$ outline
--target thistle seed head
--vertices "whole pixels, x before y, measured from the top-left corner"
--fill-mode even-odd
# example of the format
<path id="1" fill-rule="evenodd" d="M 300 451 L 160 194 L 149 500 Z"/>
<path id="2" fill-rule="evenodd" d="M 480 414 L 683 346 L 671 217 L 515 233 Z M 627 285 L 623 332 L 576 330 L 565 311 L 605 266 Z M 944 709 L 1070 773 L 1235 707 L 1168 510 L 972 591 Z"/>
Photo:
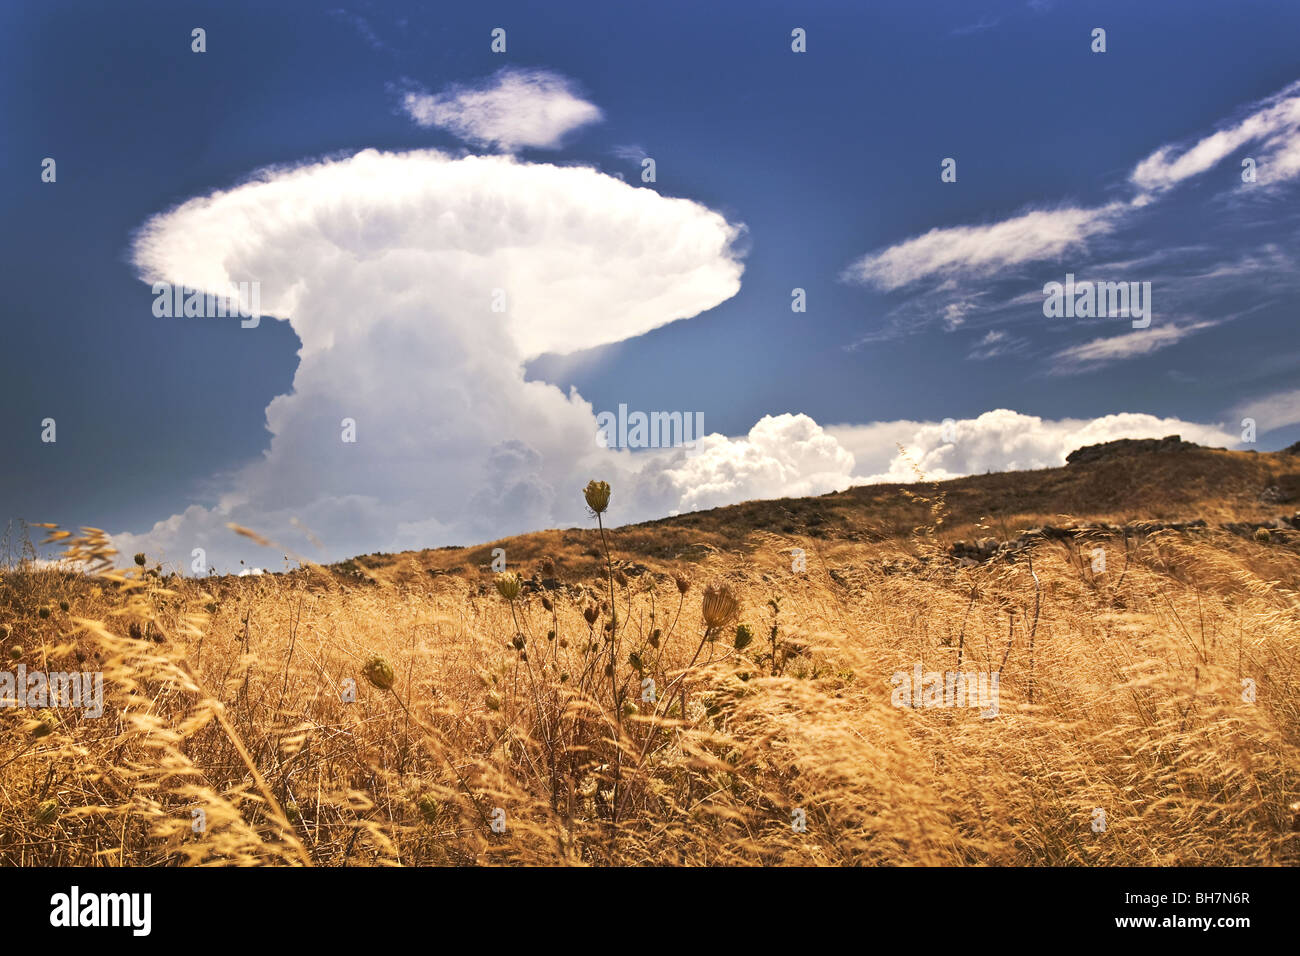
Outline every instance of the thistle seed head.
<path id="1" fill-rule="evenodd" d="M 729 587 L 725 584 L 709 585 L 703 593 L 702 610 L 705 625 L 711 629 L 722 627 L 729 623 L 735 616 L 739 609 L 739 604 Z"/>
<path id="2" fill-rule="evenodd" d="M 501 596 L 511 603 L 518 598 L 521 588 L 521 581 L 518 574 L 514 572 L 503 572 L 496 577 L 496 587 Z"/>
<path id="3" fill-rule="evenodd" d="M 384 658 L 376 656 L 369 659 L 363 667 L 363 676 L 375 687 L 382 690 L 391 690 L 395 681 L 395 675 L 392 665 Z"/>
<path id="4" fill-rule="evenodd" d="M 584 497 L 588 506 L 594 514 L 598 515 L 606 511 L 608 507 L 611 491 L 610 485 L 604 481 L 591 480 L 584 489 Z"/>

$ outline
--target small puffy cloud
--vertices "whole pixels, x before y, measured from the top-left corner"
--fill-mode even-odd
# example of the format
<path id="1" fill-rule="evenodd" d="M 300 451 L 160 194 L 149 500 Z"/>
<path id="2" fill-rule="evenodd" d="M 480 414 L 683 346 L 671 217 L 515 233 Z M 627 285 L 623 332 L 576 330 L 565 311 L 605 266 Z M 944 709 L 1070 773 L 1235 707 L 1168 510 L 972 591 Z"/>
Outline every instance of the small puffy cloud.
<path id="1" fill-rule="evenodd" d="M 1172 145 L 1163 146 L 1137 164 L 1129 178 L 1140 189 L 1154 191 L 1166 190 L 1207 171 L 1232 154 L 1250 144 L 1256 144 L 1257 182 L 1263 184 L 1288 180 L 1300 175 L 1300 81 L 1248 108 L 1248 114 L 1235 123 L 1224 125 L 1182 150 Z"/>
<path id="2" fill-rule="evenodd" d="M 947 303 L 943 309 L 943 321 L 946 331 L 953 331 L 964 324 L 966 314 L 976 307 L 974 302 L 964 300 Z"/>
<path id="3" fill-rule="evenodd" d="M 970 277 L 988 276 L 1008 267 L 1030 262 L 1058 258 L 1065 253 L 1085 246 L 1088 239 L 1112 231 L 1125 205 L 1112 203 L 1095 208 L 1063 207 L 1058 209 L 1029 211 L 1011 219 L 987 225 L 936 228 L 918 237 L 863 257 L 846 270 L 844 278 L 870 284 L 885 290 L 892 290 L 929 277 L 955 275 Z"/>
<path id="4" fill-rule="evenodd" d="M 401 102 L 408 115 L 420 126 L 442 128 L 474 146 L 491 146 L 511 152 L 524 147 L 544 149 L 558 149 L 564 136 L 575 129 L 602 120 L 600 108 L 580 97 L 568 79 L 549 71 L 503 68 L 480 86 L 454 85 L 437 94 L 420 91 L 407 91 Z"/>

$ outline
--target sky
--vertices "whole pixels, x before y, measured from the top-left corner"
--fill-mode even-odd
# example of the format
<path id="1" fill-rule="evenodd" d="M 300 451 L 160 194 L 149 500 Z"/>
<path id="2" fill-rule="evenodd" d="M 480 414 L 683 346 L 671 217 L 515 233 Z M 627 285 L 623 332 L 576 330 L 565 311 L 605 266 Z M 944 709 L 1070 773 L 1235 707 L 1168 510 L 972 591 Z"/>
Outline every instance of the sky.
<path id="1" fill-rule="evenodd" d="M 1171 434 L 1218 447 L 1273 450 L 1300 440 L 1300 349 L 1295 330 L 1300 178 L 1300 5 L 1279 2 L 735 3 L 268 4 L 224 2 L 29 3 L 0 6 L 0 196 L 4 273 L 0 519 L 107 528 L 123 555 L 143 551 L 186 573 L 439 546 L 587 522 L 580 489 L 592 477 L 611 481 L 613 524 L 759 498 L 819 494 L 861 483 L 1058 466 L 1072 449 L 1095 441 Z M 1122 283 L 1145 313 L 1049 314 L 1050 289 L 1068 283 Z M 158 287 L 228 295 L 245 285 L 262 319 L 158 314 Z M 704 430 L 686 449 L 601 425 L 624 414 L 678 413 Z M 249 526 L 277 544 L 262 548 L 228 526 Z"/>

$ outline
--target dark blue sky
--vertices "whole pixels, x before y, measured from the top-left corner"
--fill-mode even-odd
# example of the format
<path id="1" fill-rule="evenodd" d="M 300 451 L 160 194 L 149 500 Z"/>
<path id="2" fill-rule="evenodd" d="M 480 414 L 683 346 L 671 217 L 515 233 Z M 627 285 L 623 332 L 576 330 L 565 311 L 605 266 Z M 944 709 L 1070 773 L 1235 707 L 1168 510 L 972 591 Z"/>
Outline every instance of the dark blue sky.
<path id="1" fill-rule="evenodd" d="M 946 292 L 933 283 L 890 290 L 840 278 L 856 260 L 937 228 L 996 222 L 1031 207 L 1102 204 L 1132 197 L 1126 182 L 1136 163 L 1164 144 L 1193 142 L 1300 78 L 1300 5 L 1289 3 L 683 3 L 287 4 L 223 2 L 23 3 L 0 7 L 4 135 L 0 151 L 5 370 L 0 380 L 0 517 L 139 530 L 196 502 L 210 502 L 226 476 L 267 448 L 266 405 L 292 387 L 298 340 L 288 323 L 175 322 L 151 315 L 152 296 L 131 265 L 132 234 L 150 217 L 187 199 L 237 184 L 255 169 L 362 149 L 464 148 L 448 131 L 415 125 L 399 108 L 397 88 L 480 81 L 506 64 L 563 74 L 605 115 L 554 151 L 521 151 L 522 159 L 590 165 L 637 182 L 640 167 L 625 151 L 637 146 L 656 159 L 659 194 L 688 198 L 748 227 L 741 292 L 704 314 L 601 349 L 533 360 L 528 376 L 577 390 L 596 407 L 704 409 L 710 431 L 743 436 L 764 414 L 804 413 L 823 424 L 969 418 L 999 407 L 1053 419 L 1136 412 L 1230 426 L 1239 407 L 1298 387 L 1294 276 L 1281 272 L 1298 251 L 1295 195 L 1284 183 L 1264 201 L 1231 201 L 1238 153 L 1078 256 L 1027 265 L 979 286 L 987 302 L 951 329 L 937 319 Z M 1182 320 L 1206 326 L 1165 349 L 1064 374 L 1050 373 L 1051 355 L 1104 333 L 1050 325 L 1035 300 L 1008 308 L 1006 300 L 1095 263 L 1155 262 L 1117 271 L 1114 278 L 1151 279 Z M 1252 271 L 1250 284 L 1170 283 L 1264 249 L 1276 255 L 1279 271 Z M 1300 439 L 1300 422 L 1260 423 L 1260 449 Z M 1014 350 L 972 360 L 980 339 L 997 329 Z M 808 30 L 808 53 L 793 56 L 788 35 L 795 25 Z M 508 28 L 508 54 L 489 51 L 489 30 Z M 958 159 L 958 182 L 940 183 L 940 159 Z M 208 52 L 190 53 L 190 28 L 206 28 Z M 808 313 L 790 312 L 790 289 L 807 289 Z M 1108 52 L 1091 53 L 1088 33 L 1106 27 Z M 39 442 L 44 417 L 58 420 L 58 443 Z M 57 183 L 40 182 L 41 159 L 57 159 Z"/>

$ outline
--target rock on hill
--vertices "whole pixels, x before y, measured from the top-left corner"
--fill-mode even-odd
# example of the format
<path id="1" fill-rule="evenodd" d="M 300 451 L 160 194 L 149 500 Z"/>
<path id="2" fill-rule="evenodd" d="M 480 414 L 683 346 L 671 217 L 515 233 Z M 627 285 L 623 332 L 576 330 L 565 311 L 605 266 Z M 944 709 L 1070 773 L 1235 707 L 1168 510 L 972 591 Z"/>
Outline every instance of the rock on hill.
<path id="1" fill-rule="evenodd" d="M 1067 455 L 1067 464 L 1080 464 L 1136 454 L 1153 453 L 1183 452 L 1202 448 L 1194 443 L 1183 441 L 1179 435 L 1173 435 L 1158 439 L 1123 439 L 1081 447 Z"/>

